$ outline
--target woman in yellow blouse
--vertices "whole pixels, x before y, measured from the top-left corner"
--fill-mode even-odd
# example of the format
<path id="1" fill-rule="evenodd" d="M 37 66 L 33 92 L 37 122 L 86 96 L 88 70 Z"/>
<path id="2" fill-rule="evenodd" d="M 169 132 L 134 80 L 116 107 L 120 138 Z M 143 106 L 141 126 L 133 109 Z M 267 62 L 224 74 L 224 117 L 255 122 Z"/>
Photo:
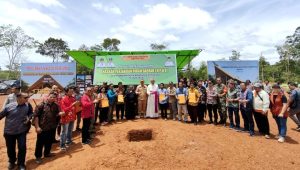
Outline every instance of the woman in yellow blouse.
<path id="1" fill-rule="evenodd" d="M 194 84 L 190 84 L 190 88 L 188 90 L 188 110 L 191 120 L 192 123 L 194 123 L 194 125 L 197 125 L 197 121 L 198 109 L 198 104 L 200 96 L 200 94 L 197 89 L 194 88 Z"/>

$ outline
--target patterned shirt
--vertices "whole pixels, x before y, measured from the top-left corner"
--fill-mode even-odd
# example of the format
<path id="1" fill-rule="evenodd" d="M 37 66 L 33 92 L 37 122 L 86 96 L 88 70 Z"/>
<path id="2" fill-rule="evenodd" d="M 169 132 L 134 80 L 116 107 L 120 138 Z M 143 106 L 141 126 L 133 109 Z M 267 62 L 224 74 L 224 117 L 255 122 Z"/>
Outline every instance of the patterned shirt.
<path id="1" fill-rule="evenodd" d="M 226 98 L 229 99 L 236 99 L 236 101 L 228 101 L 227 104 L 228 107 L 232 107 L 237 108 L 239 107 L 239 103 L 237 99 L 240 97 L 240 93 L 239 93 L 238 89 L 234 88 L 235 89 L 229 89 L 226 95 Z"/>
<path id="2" fill-rule="evenodd" d="M 174 86 L 171 90 L 170 86 L 167 90 L 167 94 L 169 95 L 169 103 L 173 103 L 176 102 L 176 89 Z"/>
<path id="3" fill-rule="evenodd" d="M 39 119 L 39 125 L 42 130 L 45 131 L 53 129 L 55 129 L 57 125 L 57 118 L 59 115 L 59 107 L 55 102 L 51 103 L 46 102 L 42 102 L 42 103 L 38 105 L 35 109 L 34 117 L 38 117 Z"/>
<path id="4" fill-rule="evenodd" d="M 218 95 L 219 94 L 226 94 L 227 90 L 226 86 L 223 84 L 219 84 L 221 85 L 216 84 L 215 87 Z M 220 99 L 225 99 L 225 96 L 227 95 L 222 96 L 224 97 L 220 97 Z"/>
<path id="5" fill-rule="evenodd" d="M 215 87 L 210 88 L 209 86 L 206 90 L 207 96 L 207 104 L 217 104 L 217 91 Z"/>

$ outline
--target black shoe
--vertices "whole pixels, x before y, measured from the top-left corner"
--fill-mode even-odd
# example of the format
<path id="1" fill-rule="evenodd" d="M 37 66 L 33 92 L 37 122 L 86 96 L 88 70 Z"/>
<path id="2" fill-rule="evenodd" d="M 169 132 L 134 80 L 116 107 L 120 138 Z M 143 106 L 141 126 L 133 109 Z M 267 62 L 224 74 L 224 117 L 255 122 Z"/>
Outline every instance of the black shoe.
<path id="1" fill-rule="evenodd" d="M 19 165 L 18 168 L 20 170 L 26 170 L 26 166 L 24 165 Z"/>
<path id="2" fill-rule="evenodd" d="M 214 124 L 215 125 L 219 124 L 215 121 Z"/>
<path id="3" fill-rule="evenodd" d="M 223 121 L 222 120 L 217 123 L 219 124 L 223 124 Z"/>
<path id="4" fill-rule="evenodd" d="M 43 156 L 47 158 L 51 157 L 54 157 L 56 155 L 52 153 L 49 154 Z"/>
<path id="5" fill-rule="evenodd" d="M 16 165 L 15 163 L 9 163 L 8 168 L 8 170 L 12 170 L 15 169 Z"/>
<path id="6" fill-rule="evenodd" d="M 80 128 L 76 128 L 76 131 L 81 132 L 82 129 Z"/>
<path id="7" fill-rule="evenodd" d="M 214 121 L 209 121 L 209 124 L 212 124 L 213 122 Z"/>

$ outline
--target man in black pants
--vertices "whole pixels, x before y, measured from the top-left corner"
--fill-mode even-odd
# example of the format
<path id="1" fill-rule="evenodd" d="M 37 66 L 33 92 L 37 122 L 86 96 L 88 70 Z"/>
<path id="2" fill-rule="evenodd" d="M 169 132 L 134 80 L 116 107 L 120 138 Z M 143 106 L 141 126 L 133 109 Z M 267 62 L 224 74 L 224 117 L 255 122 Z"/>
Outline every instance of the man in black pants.
<path id="1" fill-rule="evenodd" d="M 254 136 L 254 128 L 253 111 L 253 94 L 251 90 L 247 89 L 247 87 L 245 83 L 242 83 L 240 84 L 241 90 L 239 104 L 240 102 L 240 109 L 244 122 L 244 129 L 242 129 L 242 132 L 248 132 L 249 130 L 250 136 Z"/>
<path id="2" fill-rule="evenodd" d="M 206 113 L 206 89 L 203 85 L 203 81 L 201 80 L 199 80 L 198 85 L 198 90 L 200 95 L 198 107 L 198 119 L 199 119 L 198 121 L 199 123 L 203 121 L 204 121 L 204 117 Z"/>
<path id="3" fill-rule="evenodd" d="M 0 112 L 0 120 L 5 117 L 6 117 L 4 129 L 4 135 L 6 143 L 7 148 L 7 152 L 9 159 L 9 164 L 8 169 L 15 169 L 15 164 L 16 160 L 20 170 L 24 170 L 26 169 L 25 165 L 26 151 L 26 134 L 28 130 L 28 123 L 30 123 L 29 118 L 32 114 L 30 111 L 29 107 L 26 103 L 28 96 L 29 95 L 19 93 L 15 96 L 17 97 L 17 102 L 14 102 L 9 104 L 5 106 L 4 110 Z M 18 144 L 18 157 L 16 158 L 16 140 Z"/>
<path id="4" fill-rule="evenodd" d="M 51 92 L 48 97 L 47 101 L 40 104 L 36 107 L 34 115 L 34 122 L 36 130 L 37 136 L 36 146 L 35 151 L 36 163 L 40 164 L 42 162 L 41 158 L 43 153 L 43 147 L 44 149 L 44 157 L 50 157 L 54 155 L 50 153 L 53 141 L 52 139 L 55 137 L 56 129 L 55 129 L 57 125 L 56 122 L 58 116 L 64 114 L 62 111 L 59 115 L 59 107 L 55 102 L 57 97 L 57 93 Z"/>

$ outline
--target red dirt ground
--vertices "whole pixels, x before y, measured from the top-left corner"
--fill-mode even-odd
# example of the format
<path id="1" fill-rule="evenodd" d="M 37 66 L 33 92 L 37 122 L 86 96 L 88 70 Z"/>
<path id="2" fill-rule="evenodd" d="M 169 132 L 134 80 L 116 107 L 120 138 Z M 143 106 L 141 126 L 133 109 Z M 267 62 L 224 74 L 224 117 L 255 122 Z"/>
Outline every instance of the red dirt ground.
<path id="1" fill-rule="evenodd" d="M 36 135 L 33 127 L 27 137 L 27 152 L 26 163 L 28 169 L 74 169 L 78 170 L 85 169 L 93 170 L 104 169 L 265 169 L 300 169 L 300 133 L 294 130 L 295 126 L 289 118 L 288 123 L 288 135 L 286 143 L 280 144 L 273 137 L 277 133 L 275 121 L 269 114 L 269 120 L 271 128 L 272 138 L 268 140 L 261 136 L 250 137 L 245 133 L 236 132 L 223 127 L 206 124 L 195 126 L 191 124 L 184 124 L 169 120 L 165 121 L 160 119 L 154 120 L 149 119 L 119 122 L 113 125 L 97 128 L 96 136 L 91 145 L 81 145 L 80 134 L 74 133 L 74 144 L 65 153 L 61 152 L 56 143 L 53 147 L 53 151 L 57 155 L 52 158 L 43 159 L 43 164 L 37 165 L 34 160 L 34 154 Z M 144 128 L 152 128 L 154 132 L 154 139 L 150 141 L 136 142 L 129 142 L 126 138 L 127 132 L 132 129 L 141 129 Z M 7 157 L 4 137 L 0 137 L 0 169 L 7 169 Z M 0 134 L 3 135 L 4 120 L 0 120 Z M 1 108 L 5 96 L 0 96 Z"/>

